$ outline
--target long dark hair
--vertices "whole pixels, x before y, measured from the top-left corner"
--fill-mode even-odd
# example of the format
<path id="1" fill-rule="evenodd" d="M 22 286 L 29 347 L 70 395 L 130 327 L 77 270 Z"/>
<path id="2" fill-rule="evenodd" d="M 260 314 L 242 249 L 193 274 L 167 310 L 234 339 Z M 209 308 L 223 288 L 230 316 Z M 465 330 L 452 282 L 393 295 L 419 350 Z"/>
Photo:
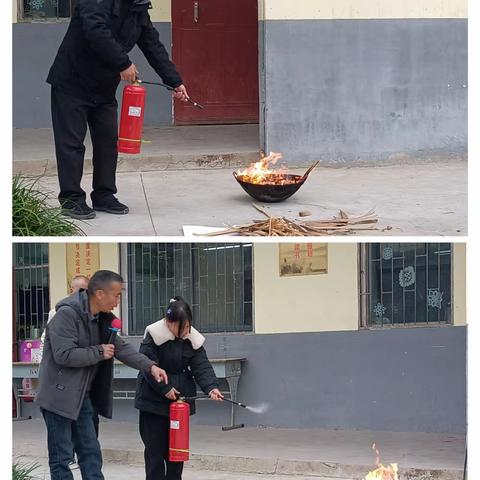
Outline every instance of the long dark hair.
<path id="1" fill-rule="evenodd" d="M 165 315 L 167 321 L 179 324 L 178 331 L 179 336 L 183 332 L 184 328 L 187 323 L 191 326 L 193 321 L 191 308 L 187 302 L 180 296 L 175 296 L 170 302 Z"/>

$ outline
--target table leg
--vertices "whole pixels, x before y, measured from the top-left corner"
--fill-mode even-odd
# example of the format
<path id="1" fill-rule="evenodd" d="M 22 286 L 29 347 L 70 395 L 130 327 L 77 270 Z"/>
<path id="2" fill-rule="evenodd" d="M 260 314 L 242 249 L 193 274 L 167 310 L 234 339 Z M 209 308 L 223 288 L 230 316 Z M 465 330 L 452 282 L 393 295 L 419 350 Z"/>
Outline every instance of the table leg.
<path id="1" fill-rule="evenodd" d="M 238 388 L 239 376 L 233 376 L 231 377 L 227 377 L 226 380 L 229 387 L 230 395 L 230 399 L 237 402 L 237 392 Z M 231 404 L 231 425 L 222 427 L 222 430 L 225 431 L 236 429 L 244 427 L 244 424 L 236 424 L 235 421 L 236 412 L 235 409 L 236 406 L 233 404 Z"/>

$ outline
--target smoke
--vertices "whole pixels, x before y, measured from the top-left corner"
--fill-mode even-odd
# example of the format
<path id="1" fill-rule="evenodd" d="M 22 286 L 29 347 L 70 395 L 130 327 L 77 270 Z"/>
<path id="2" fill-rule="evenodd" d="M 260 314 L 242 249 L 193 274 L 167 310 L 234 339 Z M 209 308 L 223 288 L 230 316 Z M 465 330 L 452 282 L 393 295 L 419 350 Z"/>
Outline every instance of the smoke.
<path id="1" fill-rule="evenodd" d="M 257 406 L 246 406 L 246 409 L 252 412 L 257 414 L 261 414 L 265 413 L 269 409 L 269 405 L 265 403 L 263 403 Z"/>

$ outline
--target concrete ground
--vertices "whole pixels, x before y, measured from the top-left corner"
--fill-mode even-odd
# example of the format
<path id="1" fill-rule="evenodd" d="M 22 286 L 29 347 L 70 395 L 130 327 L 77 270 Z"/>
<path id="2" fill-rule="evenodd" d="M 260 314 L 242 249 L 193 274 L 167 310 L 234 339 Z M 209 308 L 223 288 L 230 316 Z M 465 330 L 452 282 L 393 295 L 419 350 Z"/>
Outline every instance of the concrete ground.
<path id="1" fill-rule="evenodd" d="M 144 139 L 151 142 L 142 145 L 141 153 L 137 156 L 129 155 L 119 155 L 118 172 L 162 170 L 185 168 L 215 168 L 247 164 L 258 157 L 259 147 L 259 125 L 216 125 L 210 126 L 144 128 Z M 35 175 L 56 175 L 56 163 L 52 129 L 13 129 L 13 172 Z M 86 158 L 85 173 L 91 172 L 91 164 L 92 150 L 89 136 L 87 133 L 85 160 Z"/>
<path id="2" fill-rule="evenodd" d="M 99 213 L 96 219 L 79 224 L 87 235 L 164 236 L 181 236 L 186 225 L 217 227 L 245 224 L 262 217 L 252 206 L 252 200 L 240 187 L 232 176 L 233 170 L 258 158 L 258 125 L 233 125 L 225 126 L 181 127 L 146 129 L 145 137 L 154 139 L 154 143 L 144 145 L 140 157 L 120 157 L 117 182 L 120 200 L 128 205 L 131 213 L 125 217 Z M 299 210 L 310 210 L 313 215 L 307 219 L 333 218 L 341 209 L 352 215 L 361 215 L 374 208 L 379 218 L 378 230 L 364 232 L 373 235 L 436 235 L 467 236 L 467 162 L 458 158 L 447 161 L 426 162 L 384 166 L 318 167 L 294 196 L 284 202 L 266 205 L 273 215 L 297 218 Z M 51 130 L 14 130 L 14 171 L 34 175 L 46 175 L 41 181 L 42 187 L 56 197 L 58 191 Z M 88 148 L 83 187 L 88 195 L 92 183 L 90 159 L 90 148 Z M 294 170 L 302 174 L 306 169 Z"/>
<path id="3" fill-rule="evenodd" d="M 364 214 L 374 208 L 379 218 L 378 230 L 365 232 L 374 235 L 467 235 L 467 168 L 465 162 L 456 164 L 351 168 L 345 169 L 317 168 L 296 195 L 282 203 L 264 205 L 271 214 L 291 218 L 298 218 L 298 211 L 309 209 L 313 214 L 309 219 L 325 219 L 338 215 L 339 208 L 354 216 Z M 124 217 L 99 212 L 94 220 L 78 223 L 86 234 L 103 236 L 138 235 L 178 236 L 183 234 L 183 226 L 190 225 L 218 227 L 244 224 L 263 217 L 252 206 L 252 200 L 235 181 L 229 169 L 207 171 L 201 170 L 125 173 L 118 174 L 119 199 L 130 207 L 130 214 Z M 44 177 L 41 182 L 43 188 L 57 195 L 58 189 L 56 177 Z M 85 175 L 82 187 L 88 192 L 92 175 Z"/>
<path id="4" fill-rule="evenodd" d="M 191 443 L 192 459 L 189 464 L 185 479 L 208 478 L 217 479 L 244 478 L 274 478 L 278 475 L 287 480 L 290 476 L 313 478 L 332 478 L 346 480 L 360 480 L 370 470 L 374 468 L 375 456 L 370 447 L 375 441 L 380 449 L 383 463 L 398 462 L 401 479 L 446 480 L 461 480 L 463 471 L 465 436 L 461 435 L 308 429 L 247 428 L 223 433 L 219 427 L 205 426 L 194 426 L 191 431 Z M 136 424 L 108 421 L 101 424 L 101 440 L 106 468 L 114 473 L 106 478 L 130 478 L 137 467 L 143 466 L 143 451 Z M 28 420 L 13 423 L 13 445 L 14 457 L 24 456 L 44 462 L 47 455 L 44 423 L 40 420 Z M 217 473 L 202 476 L 201 471 Z M 122 471 L 120 464 L 130 466 Z"/>
<path id="5" fill-rule="evenodd" d="M 312 476 L 307 477 L 295 475 L 248 474 L 244 473 L 230 472 L 195 469 L 187 467 L 184 471 L 183 480 L 266 480 L 330 480 L 324 477 Z M 127 465 L 112 463 L 104 463 L 103 474 L 107 480 L 129 480 L 134 479 L 139 480 L 145 477 L 145 471 L 143 466 L 135 465 Z M 35 480 L 50 480 L 48 465 L 48 460 L 45 458 L 39 458 L 28 456 L 19 458 L 20 464 L 38 464 L 39 468 L 35 472 Z M 79 469 L 74 469 L 73 474 L 75 480 L 81 480 L 81 474 Z M 352 480 L 350 479 L 336 479 L 339 480 Z"/>

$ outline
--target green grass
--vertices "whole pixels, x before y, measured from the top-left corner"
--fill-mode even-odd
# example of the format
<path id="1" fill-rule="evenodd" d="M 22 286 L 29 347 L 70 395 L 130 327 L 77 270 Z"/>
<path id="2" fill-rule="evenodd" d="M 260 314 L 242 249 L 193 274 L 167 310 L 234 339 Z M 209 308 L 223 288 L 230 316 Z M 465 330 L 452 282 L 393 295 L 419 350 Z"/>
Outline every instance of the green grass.
<path id="1" fill-rule="evenodd" d="M 35 463 L 33 464 L 28 464 L 22 465 L 14 461 L 12 468 L 12 480 L 32 480 L 38 477 L 32 475 L 39 467 L 39 465 Z"/>
<path id="2" fill-rule="evenodd" d="M 39 178 L 31 178 L 18 175 L 13 178 L 12 191 L 12 234 L 15 236 L 80 236 L 85 235 L 81 228 L 72 221 L 63 216 L 60 208 L 56 208 L 49 206 L 47 201 L 51 198 L 49 194 L 39 190 L 37 185 Z"/>

